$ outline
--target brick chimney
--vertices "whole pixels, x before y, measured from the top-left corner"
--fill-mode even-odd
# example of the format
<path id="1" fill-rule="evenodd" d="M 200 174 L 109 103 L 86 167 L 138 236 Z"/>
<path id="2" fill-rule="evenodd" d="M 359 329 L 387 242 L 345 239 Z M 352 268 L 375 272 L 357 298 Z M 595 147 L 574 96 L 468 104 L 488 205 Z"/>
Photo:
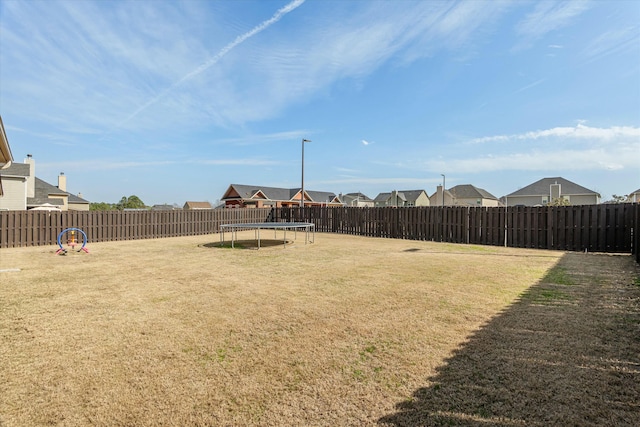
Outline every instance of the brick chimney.
<path id="1" fill-rule="evenodd" d="M 64 172 L 60 172 L 59 176 L 58 177 L 58 188 L 61 190 L 66 192 L 67 184 L 67 180 L 65 174 L 64 176 Z"/>

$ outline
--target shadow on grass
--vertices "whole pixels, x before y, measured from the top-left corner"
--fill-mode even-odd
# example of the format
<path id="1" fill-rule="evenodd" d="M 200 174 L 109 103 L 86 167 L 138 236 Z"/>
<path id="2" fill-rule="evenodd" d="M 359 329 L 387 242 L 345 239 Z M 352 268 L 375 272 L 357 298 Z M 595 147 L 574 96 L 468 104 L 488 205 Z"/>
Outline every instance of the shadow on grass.
<path id="1" fill-rule="evenodd" d="M 470 426 L 635 426 L 640 425 L 640 288 L 638 284 L 638 267 L 630 256 L 568 253 L 541 281 L 522 294 L 517 301 L 471 336 L 428 381 L 428 385 L 415 391 L 412 397 L 396 405 L 397 411 L 378 420 L 380 425 L 407 426 L 455 425 Z"/>
<path id="2" fill-rule="evenodd" d="M 273 248 L 278 246 L 282 248 L 290 246 L 293 244 L 293 240 L 287 240 L 286 243 L 281 239 L 260 239 L 260 249 Z M 247 239 L 245 240 L 236 240 L 233 245 L 233 249 L 258 249 L 258 241 L 255 239 Z M 224 243 L 218 242 L 213 242 L 200 245 L 203 247 L 218 249 L 232 249 L 232 245 L 230 241 L 225 241 Z"/>

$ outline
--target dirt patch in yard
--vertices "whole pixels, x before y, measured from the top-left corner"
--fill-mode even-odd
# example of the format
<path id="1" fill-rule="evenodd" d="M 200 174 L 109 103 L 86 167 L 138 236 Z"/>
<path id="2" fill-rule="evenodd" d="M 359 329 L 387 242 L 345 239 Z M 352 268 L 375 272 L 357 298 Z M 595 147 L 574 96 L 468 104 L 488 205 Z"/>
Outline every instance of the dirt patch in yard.
<path id="1" fill-rule="evenodd" d="M 116 426 L 199 425 L 306 426 L 421 425 L 640 425 L 638 270 L 631 257 L 557 252 L 369 238 L 317 233 L 315 243 L 255 250 L 208 249 L 201 246 L 218 241 L 218 235 L 89 244 L 90 254 L 72 252 L 63 257 L 54 255 L 55 247 L 0 249 L 0 289 L 0 426 L 7 427 L 31 425 Z M 253 239 L 252 231 L 237 237 L 239 241 Z"/>

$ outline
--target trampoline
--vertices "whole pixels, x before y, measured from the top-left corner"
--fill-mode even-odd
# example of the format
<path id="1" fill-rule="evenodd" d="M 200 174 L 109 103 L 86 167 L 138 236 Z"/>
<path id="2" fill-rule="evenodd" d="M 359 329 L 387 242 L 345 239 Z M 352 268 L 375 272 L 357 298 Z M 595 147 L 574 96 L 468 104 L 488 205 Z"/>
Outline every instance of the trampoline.
<path id="1" fill-rule="evenodd" d="M 235 241 L 237 237 L 238 230 L 255 230 L 255 238 L 257 242 L 257 248 L 260 249 L 260 231 L 264 229 L 274 229 L 274 238 L 277 237 L 277 230 L 284 230 L 283 244 L 286 248 L 286 234 L 287 230 L 294 230 L 294 240 L 297 236 L 297 231 L 300 230 L 305 232 L 305 245 L 308 243 L 313 243 L 315 239 L 315 224 L 311 223 L 295 222 L 266 222 L 264 223 L 243 223 L 223 224 L 219 227 L 221 228 L 220 239 L 221 245 L 225 243 L 225 231 L 231 231 L 231 247 L 234 248 Z"/>

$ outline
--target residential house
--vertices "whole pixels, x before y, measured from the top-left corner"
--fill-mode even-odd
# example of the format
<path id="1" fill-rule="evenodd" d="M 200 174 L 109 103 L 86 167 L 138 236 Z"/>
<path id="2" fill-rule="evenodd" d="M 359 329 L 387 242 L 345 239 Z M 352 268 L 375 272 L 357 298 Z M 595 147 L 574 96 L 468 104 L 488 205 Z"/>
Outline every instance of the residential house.
<path id="1" fill-rule="evenodd" d="M 160 204 L 156 204 L 151 207 L 152 212 L 153 211 L 158 211 L 177 210 L 181 210 L 178 205 Z"/>
<path id="2" fill-rule="evenodd" d="M 450 206 L 455 205 L 455 199 L 454 195 L 450 192 L 448 190 L 444 189 L 442 185 L 438 185 L 435 193 L 429 197 L 430 202 L 430 206 Z"/>
<path id="3" fill-rule="evenodd" d="M 0 169 L 0 179 L 2 183 L 3 192 L 0 198 L 0 210 L 25 210 L 44 206 L 57 208 L 62 211 L 73 210 L 79 210 L 88 211 L 90 203 L 80 194 L 76 196 L 66 191 L 66 177 L 62 172 L 58 178 L 58 186 L 52 185 L 36 177 L 35 170 L 35 162 L 31 155 L 27 155 L 24 163 L 17 163 L 13 162 Z"/>
<path id="4" fill-rule="evenodd" d="M 469 184 L 459 185 L 453 187 L 448 190 L 453 197 L 454 205 L 473 206 L 495 207 L 500 205 L 498 198 L 487 191 Z"/>
<path id="5" fill-rule="evenodd" d="M 201 202 L 188 201 L 184 204 L 183 209 L 188 210 L 208 210 L 212 209 L 211 203 L 207 201 Z"/>
<path id="6" fill-rule="evenodd" d="M 360 192 L 352 193 L 342 194 L 339 196 L 341 201 L 343 202 L 345 206 L 354 207 L 374 207 L 374 201 L 364 194 Z"/>
<path id="7" fill-rule="evenodd" d="M 640 203 L 640 189 L 637 190 L 629 194 L 628 199 L 630 202 L 635 203 Z"/>
<path id="8" fill-rule="evenodd" d="M 395 190 L 391 192 L 380 193 L 374 200 L 374 205 L 377 207 L 409 207 L 428 206 L 431 204 L 428 196 L 424 190 L 403 190 L 401 191 Z"/>
<path id="9" fill-rule="evenodd" d="M 503 197 L 507 206 L 525 205 L 526 206 L 543 206 L 549 204 L 557 203 L 560 201 L 569 205 L 588 205 L 600 203 L 600 194 L 561 177 L 552 177 L 548 178 L 544 178 Z"/>
<path id="10" fill-rule="evenodd" d="M 252 208 L 273 207 L 292 207 L 300 205 L 301 197 L 301 188 L 295 188 L 289 189 L 263 186 L 231 184 L 221 199 L 227 208 L 242 207 Z M 338 196 L 333 193 L 329 192 L 305 190 L 304 195 L 304 202 L 305 206 L 341 206 L 343 205 Z"/>

